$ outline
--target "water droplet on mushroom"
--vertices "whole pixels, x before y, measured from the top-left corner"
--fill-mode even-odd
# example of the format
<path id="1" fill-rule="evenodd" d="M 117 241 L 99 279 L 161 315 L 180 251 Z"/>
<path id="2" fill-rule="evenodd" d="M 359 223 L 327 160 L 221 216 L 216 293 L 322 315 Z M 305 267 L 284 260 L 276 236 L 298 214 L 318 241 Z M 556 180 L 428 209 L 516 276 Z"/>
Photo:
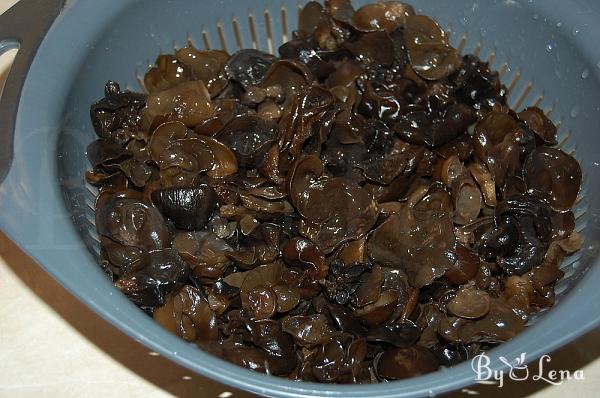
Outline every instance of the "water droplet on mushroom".
<path id="1" fill-rule="evenodd" d="M 534 16 L 532 16 L 534 20 L 538 20 L 539 19 L 539 15 L 536 13 L 534 14 L 532 15 Z"/>
<path id="2" fill-rule="evenodd" d="M 551 53 L 553 49 L 553 45 L 550 43 L 549 42 L 546 46 L 546 51 L 550 53 L 550 51 Z"/>

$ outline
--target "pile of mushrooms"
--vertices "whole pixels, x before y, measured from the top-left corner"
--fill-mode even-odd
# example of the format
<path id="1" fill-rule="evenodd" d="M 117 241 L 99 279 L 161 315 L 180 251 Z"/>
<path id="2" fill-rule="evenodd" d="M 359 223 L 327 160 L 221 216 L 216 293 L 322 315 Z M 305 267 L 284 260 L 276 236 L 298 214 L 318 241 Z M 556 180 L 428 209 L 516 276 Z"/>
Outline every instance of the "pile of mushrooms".
<path id="1" fill-rule="evenodd" d="M 248 369 L 293 379 L 331 383 L 367 383 L 411 377 L 461 362 L 519 334 L 531 315 L 554 304 L 554 285 L 563 275 L 559 265 L 581 246 L 572 210 L 581 187 L 581 167 L 573 157 L 557 148 L 557 129 L 540 109 L 533 107 L 517 113 L 506 104 L 507 93 L 497 74 L 474 55 L 460 56 L 436 21 L 395 0 L 353 8 L 349 0 L 329 0 L 323 5 L 311 1 L 301 10 L 299 28 L 277 57 L 257 50 L 241 50 L 231 55 L 219 50 L 201 51 L 189 45 L 173 54 L 161 55 L 144 77 L 145 94 L 124 91 L 114 82 L 107 83 L 104 98 L 91 107 L 91 119 L 98 137 L 86 151 L 92 167 L 85 178 L 100 189 L 96 202 L 96 226 L 101 239 L 101 266 L 122 292 L 169 331 L 209 352 Z"/>

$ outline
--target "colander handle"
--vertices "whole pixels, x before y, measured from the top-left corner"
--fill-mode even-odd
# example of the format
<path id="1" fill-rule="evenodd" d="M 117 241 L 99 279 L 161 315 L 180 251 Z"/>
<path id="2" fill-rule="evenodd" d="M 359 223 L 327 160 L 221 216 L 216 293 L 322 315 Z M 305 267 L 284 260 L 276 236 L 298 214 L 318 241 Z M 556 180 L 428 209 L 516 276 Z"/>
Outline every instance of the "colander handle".
<path id="1" fill-rule="evenodd" d="M 11 49 L 18 49 L 17 53 L 0 97 L 0 183 L 4 180 L 10 168 L 13 157 L 13 140 L 17 109 L 23 85 L 30 66 L 41 42 L 50 27 L 64 6 L 65 0 L 22 0 L 0 16 L 0 54 Z"/>

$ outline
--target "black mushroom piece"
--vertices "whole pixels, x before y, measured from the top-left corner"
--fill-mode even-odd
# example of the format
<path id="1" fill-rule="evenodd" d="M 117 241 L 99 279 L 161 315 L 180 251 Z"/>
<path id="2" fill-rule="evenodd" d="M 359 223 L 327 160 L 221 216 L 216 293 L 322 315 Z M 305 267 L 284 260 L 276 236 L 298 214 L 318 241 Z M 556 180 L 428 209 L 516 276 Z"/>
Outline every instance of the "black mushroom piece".
<path id="1" fill-rule="evenodd" d="M 144 76 L 144 88 L 150 93 L 161 91 L 169 88 L 183 82 L 189 81 L 191 76 L 190 71 L 185 67 L 179 61 L 174 55 L 166 54 L 160 54 L 155 61 L 155 66 L 149 69 Z"/>
<path id="2" fill-rule="evenodd" d="M 189 127 L 193 127 L 212 117 L 215 112 L 214 105 L 211 101 L 211 96 L 205 84 L 200 80 L 192 80 L 149 95 L 146 100 L 146 105 L 142 110 L 141 114 L 142 116 L 141 125 L 144 130 L 148 130 L 164 122 L 171 121 L 178 121 Z"/>
<path id="3" fill-rule="evenodd" d="M 437 80 L 450 75 L 461 66 L 462 61 L 456 49 L 449 45 L 447 35 L 434 20 L 426 16 L 420 15 L 412 15 L 406 17 L 404 22 L 405 36 L 405 41 L 411 66 L 420 77 L 429 80 Z"/>
<path id="4" fill-rule="evenodd" d="M 413 209 L 405 208 L 400 212 L 392 215 L 374 231 L 367 242 L 367 251 L 371 259 L 375 262 L 383 265 L 402 269 L 408 274 L 411 284 L 417 287 L 422 287 L 428 285 L 435 279 L 443 275 L 455 262 L 455 254 L 453 253 L 454 237 L 451 220 L 447 214 L 437 214 L 429 212 L 423 214 Z"/>
<path id="5" fill-rule="evenodd" d="M 394 126 L 395 132 L 403 139 L 413 144 L 420 145 L 426 145 L 430 147 L 439 147 L 447 144 L 458 138 L 462 134 L 477 120 L 474 110 L 470 107 L 460 103 L 445 105 L 440 104 L 437 100 L 433 99 L 424 106 L 420 105 L 408 106 L 401 114 Z"/>
<path id="6" fill-rule="evenodd" d="M 165 303 L 166 297 L 170 292 L 179 287 L 186 281 L 189 274 L 189 268 L 176 251 L 171 249 L 149 251 L 138 263 L 123 275 L 115 282 L 116 287 L 120 289 L 127 297 L 137 305 L 144 308 L 152 308 L 161 306 Z"/>
<path id="7" fill-rule="evenodd" d="M 444 339 L 454 344 L 485 343 L 499 343 L 509 340 L 522 331 L 525 325 L 525 320 L 522 314 L 502 298 L 490 299 L 489 311 L 486 315 L 478 319 L 473 320 L 457 317 L 446 317 L 441 319 L 438 326 L 438 334 Z"/>
<path id="8" fill-rule="evenodd" d="M 438 360 L 434 354 L 426 348 L 421 347 L 417 345 L 412 347 L 404 348 L 397 348 L 392 350 L 386 351 L 378 356 L 375 360 L 375 368 L 378 376 L 383 379 L 388 380 L 395 380 L 408 378 L 432 372 L 436 370 L 440 365 Z"/>
<path id="9" fill-rule="evenodd" d="M 259 86 L 268 91 L 276 91 L 277 94 L 275 98 L 277 102 L 281 104 L 284 109 L 287 109 L 293 102 L 298 94 L 307 86 L 313 82 L 314 78 L 312 73 L 305 64 L 294 60 L 286 59 L 282 59 L 273 63 L 266 73 Z"/>
<path id="10" fill-rule="evenodd" d="M 197 232 L 180 232 L 175 235 L 172 242 L 174 248 L 191 268 L 194 275 L 199 280 L 213 280 L 222 276 L 229 265 L 233 264 L 229 257 L 233 250 L 228 243 L 211 232 L 205 231 L 199 231 Z"/>
<path id="11" fill-rule="evenodd" d="M 274 122 L 268 121 L 259 117 L 249 115 L 235 118 L 232 120 L 219 131 L 216 138 L 234 152 L 241 168 L 254 168 L 260 165 L 266 154 L 271 148 L 276 141 L 278 136 L 278 127 Z"/>
<path id="12" fill-rule="evenodd" d="M 361 339 L 355 340 L 347 334 L 338 333 L 330 337 L 328 342 L 319 347 L 316 351 L 315 355 L 311 357 L 309 365 L 316 380 L 325 383 L 351 383 L 356 382 L 363 377 L 365 370 L 363 362 L 367 354 L 368 347 L 365 341 Z"/>
<path id="13" fill-rule="evenodd" d="M 580 165 L 573 157 L 558 149 L 542 147 L 533 151 L 528 157 L 523 167 L 525 182 L 530 192 L 536 195 L 545 196 L 553 208 L 558 211 L 565 211 L 570 209 L 574 205 L 580 190 L 582 179 L 582 174 Z"/>
<path id="14" fill-rule="evenodd" d="M 190 342 L 199 341 L 210 341 L 218 339 L 218 333 L 217 318 L 215 312 L 211 309 L 207 300 L 197 288 L 187 285 L 168 295 L 164 303 L 161 307 L 155 309 L 153 313 L 153 318 L 165 328 L 173 333 Z"/>
<path id="15" fill-rule="evenodd" d="M 281 131 L 279 142 L 280 149 L 284 151 L 287 150 L 292 157 L 296 158 L 301 152 L 305 143 L 311 138 L 314 142 L 313 147 L 320 147 L 326 141 L 337 113 L 341 110 L 335 103 L 335 98 L 329 90 L 316 86 L 310 86 L 298 93 L 298 98 L 294 102 L 290 111 L 287 115 L 283 117 L 280 123 Z"/>
<path id="16" fill-rule="evenodd" d="M 467 319 L 476 319 L 485 316 L 490 310 L 490 304 L 491 300 L 489 294 L 483 290 L 465 288 L 458 291 L 456 295 L 446 306 L 450 313 L 456 316 Z"/>
<path id="17" fill-rule="evenodd" d="M 352 18 L 353 26 L 357 29 L 363 31 L 384 30 L 390 33 L 404 25 L 408 16 L 415 15 L 415 12 L 412 6 L 396 1 L 385 1 L 372 4 L 365 5 L 356 11 Z"/>
<path id="18" fill-rule="evenodd" d="M 86 147 L 90 168 L 84 178 L 99 191 L 95 203 L 100 266 L 117 288 L 165 329 L 204 351 L 250 370 L 297 381 L 345 384 L 364 384 L 405 379 L 453 366 L 518 335 L 532 317 L 554 305 L 563 260 L 581 248 L 583 238 L 576 227 L 576 207 L 583 182 L 581 166 L 573 156 L 557 148 L 557 127 L 540 108 L 511 109 L 500 74 L 475 55 L 461 53 L 450 45 L 447 28 L 400 1 L 381 1 L 355 8 L 351 0 L 309 1 L 299 12 L 298 25 L 275 56 L 255 49 L 241 49 L 231 55 L 219 49 L 199 50 L 190 43 L 171 54 L 160 54 L 142 81 L 146 94 L 122 90 L 116 82 L 107 83 L 103 98 L 89 110 L 97 137 Z"/>
<path id="19" fill-rule="evenodd" d="M 275 62 L 277 58 L 270 54 L 258 50 L 248 49 L 243 49 L 232 55 L 225 66 L 225 71 L 230 79 L 239 83 L 242 87 L 246 89 L 251 86 L 256 86 L 261 82 L 270 66 Z"/>
<path id="20" fill-rule="evenodd" d="M 224 51 L 219 50 L 199 51 L 190 44 L 176 51 L 176 57 L 181 66 L 177 71 L 181 75 L 185 75 L 185 72 L 189 73 L 193 79 L 202 81 L 205 85 L 213 98 L 223 91 L 227 84 L 227 78 L 224 70 L 225 66 L 229 59 L 229 55 Z"/>
<path id="21" fill-rule="evenodd" d="M 500 203 L 496 210 L 495 227 L 483 235 L 479 248 L 480 256 L 486 261 L 496 261 L 510 275 L 514 274 L 522 275 L 541 263 L 551 241 L 553 233 L 552 219 L 553 213 L 547 203 L 531 195 L 524 195 Z"/>
<path id="22" fill-rule="evenodd" d="M 307 239 L 299 237 L 293 237 L 282 249 L 282 254 L 283 258 L 289 265 L 294 266 L 301 267 L 306 270 L 309 277 L 316 279 L 322 279 L 326 277 L 328 272 L 328 266 L 326 263 L 324 254 L 321 251 L 314 243 Z"/>
<path id="23" fill-rule="evenodd" d="M 508 114 L 497 111 L 491 111 L 482 119 L 476 124 L 473 135 L 474 151 L 476 157 L 486 164 L 493 177 L 498 187 L 502 187 L 507 176 L 515 175 L 520 166 L 520 155 L 519 134 L 522 130 L 519 127 L 517 120 Z"/>
<path id="24" fill-rule="evenodd" d="M 417 325 L 413 322 L 409 320 L 403 321 L 405 322 L 382 325 L 373 328 L 368 331 L 367 337 L 367 341 L 390 344 L 395 347 L 404 348 L 413 346 L 419 338 L 421 333 Z"/>
<path id="25" fill-rule="evenodd" d="M 104 139 L 99 139 L 91 142 L 88 146 L 86 152 L 89 162 L 94 168 L 101 167 L 105 167 L 118 164 L 122 161 L 131 157 L 132 153 L 118 144 Z"/>
<path id="26" fill-rule="evenodd" d="M 489 110 L 493 109 L 495 105 L 504 106 L 506 105 L 507 88 L 502 85 L 498 72 L 490 70 L 489 64 L 481 61 L 475 55 L 464 55 L 462 65 L 458 72 L 450 77 L 456 86 L 455 91 L 455 96 L 461 101 L 477 110 Z"/>
<path id="27" fill-rule="evenodd" d="M 177 228 L 187 230 L 200 230 L 204 228 L 217 205 L 217 197 L 213 188 L 205 184 L 201 184 L 194 187 L 180 187 L 164 188 L 153 191 L 151 195 L 152 201 L 165 217 L 172 221 Z"/>
<path id="28" fill-rule="evenodd" d="M 542 110 L 536 107 L 529 107 L 519 113 L 518 118 L 537 135 L 544 144 L 551 145 L 557 145 L 557 128 L 551 120 L 546 115 Z"/>
<path id="29" fill-rule="evenodd" d="M 139 128 L 141 121 L 140 111 L 145 105 L 146 101 L 146 97 L 142 94 L 125 91 L 121 91 L 119 84 L 110 80 L 105 87 L 105 97 L 91 107 L 90 112 L 92 123 L 97 135 L 102 138 L 115 142 L 119 144 L 123 144 L 130 140 Z"/>
<path id="30" fill-rule="evenodd" d="M 126 198 L 113 198 L 96 210 L 96 224 L 99 234 L 107 237 L 123 245 L 136 247 L 149 251 L 161 249 L 168 247 L 170 238 L 169 230 L 161 213 L 155 208 L 137 200 Z"/>

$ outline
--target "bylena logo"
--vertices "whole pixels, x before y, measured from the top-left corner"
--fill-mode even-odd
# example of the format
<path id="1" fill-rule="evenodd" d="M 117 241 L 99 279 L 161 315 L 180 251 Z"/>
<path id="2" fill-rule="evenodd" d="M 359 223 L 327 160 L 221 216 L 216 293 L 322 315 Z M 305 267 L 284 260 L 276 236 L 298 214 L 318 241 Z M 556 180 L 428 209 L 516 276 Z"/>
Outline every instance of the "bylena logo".
<path id="1" fill-rule="evenodd" d="M 508 370 L 492 370 L 490 366 L 491 362 L 490 358 L 484 353 L 474 356 L 471 362 L 472 368 L 476 375 L 476 382 L 484 384 L 498 384 L 499 388 L 503 387 L 505 378 L 515 381 L 524 381 L 529 380 L 546 382 L 553 385 L 560 385 L 566 380 L 585 380 L 583 370 L 577 370 L 573 372 L 566 370 L 546 370 L 547 365 L 552 361 L 550 355 L 543 355 L 538 361 L 536 370 L 531 364 L 531 369 L 526 363 L 526 353 L 523 353 L 512 361 L 507 360 L 504 356 L 500 356 L 499 359 L 504 365 L 508 366 Z"/>

